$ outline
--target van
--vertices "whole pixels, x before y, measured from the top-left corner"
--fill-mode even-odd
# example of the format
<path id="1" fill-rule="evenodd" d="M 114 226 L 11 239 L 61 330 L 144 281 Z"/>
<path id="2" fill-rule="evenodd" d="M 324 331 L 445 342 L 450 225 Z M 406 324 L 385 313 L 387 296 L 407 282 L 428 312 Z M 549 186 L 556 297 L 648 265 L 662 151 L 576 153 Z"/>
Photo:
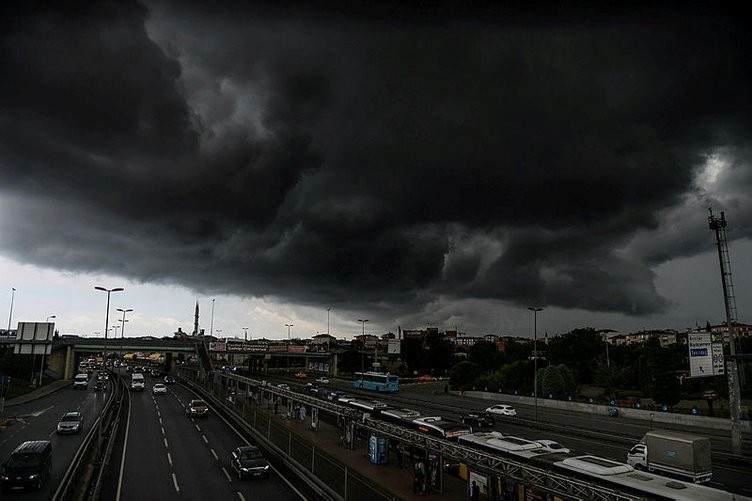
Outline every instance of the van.
<path id="1" fill-rule="evenodd" d="M 75 376 L 73 383 L 73 389 L 82 389 L 86 390 L 88 388 L 88 384 L 89 376 L 84 373 L 80 373 Z"/>
<path id="2" fill-rule="evenodd" d="M 52 464 L 52 446 L 49 440 L 25 441 L 13 451 L 2 465 L 2 472 L 0 479 L 2 490 L 10 490 L 30 488 L 40 490 L 43 483 L 50 475 Z"/>
<path id="3" fill-rule="evenodd" d="M 145 382 L 143 374 L 139 373 L 134 373 L 131 378 L 131 391 L 143 391 L 145 386 Z"/>

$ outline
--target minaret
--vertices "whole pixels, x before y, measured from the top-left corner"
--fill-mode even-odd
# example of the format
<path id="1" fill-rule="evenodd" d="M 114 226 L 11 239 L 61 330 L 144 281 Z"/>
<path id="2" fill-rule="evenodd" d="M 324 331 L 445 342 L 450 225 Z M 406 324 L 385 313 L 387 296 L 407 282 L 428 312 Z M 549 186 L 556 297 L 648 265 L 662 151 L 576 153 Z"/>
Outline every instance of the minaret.
<path id="1" fill-rule="evenodd" d="M 196 301 L 195 312 L 194 325 L 194 329 L 193 334 L 194 336 L 198 335 L 199 331 L 199 308 L 198 301 Z"/>

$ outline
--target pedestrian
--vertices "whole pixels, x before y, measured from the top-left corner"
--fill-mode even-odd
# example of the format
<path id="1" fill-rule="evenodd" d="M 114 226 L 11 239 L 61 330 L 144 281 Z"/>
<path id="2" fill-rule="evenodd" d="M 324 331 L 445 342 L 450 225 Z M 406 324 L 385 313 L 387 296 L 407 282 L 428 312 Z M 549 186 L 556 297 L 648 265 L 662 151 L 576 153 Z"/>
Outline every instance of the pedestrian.
<path id="1" fill-rule="evenodd" d="M 306 407 L 303 405 L 301 405 L 299 411 L 299 417 L 301 421 L 304 421 L 306 417 Z"/>
<path id="2" fill-rule="evenodd" d="M 403 459 L 404 449 L 404 444 L 400 441 L 397 445 L 396 450 L 397 460 L 397 464 L 400 469 L 403 467 L 402 463 Z"/>
<path id="3" fill-rule="evenodd" d="M 469 500 L 472 501 L 479 501 L 480 491 L 480 489 L 476 482 L 476 481 L 473 480 L 471 486 L 469 490 Z"/>
<path id="4" fill-rule="evenodd" d="M 418 463 L 415 463 L 414 467 L 413 484 L 413 490 L 414 494 L 421 494 L 422 478 L 422 473 Z"/>
<path id="5" fill-rule="evenodd" d="M 418 462 L 418 468 L 420 472 L 419 479 L 420 479 L 419 484 L 419 495 L 425 495 L 426 491 L 426 481 L 427 479 L 425 463 L 422 460 Z"/>

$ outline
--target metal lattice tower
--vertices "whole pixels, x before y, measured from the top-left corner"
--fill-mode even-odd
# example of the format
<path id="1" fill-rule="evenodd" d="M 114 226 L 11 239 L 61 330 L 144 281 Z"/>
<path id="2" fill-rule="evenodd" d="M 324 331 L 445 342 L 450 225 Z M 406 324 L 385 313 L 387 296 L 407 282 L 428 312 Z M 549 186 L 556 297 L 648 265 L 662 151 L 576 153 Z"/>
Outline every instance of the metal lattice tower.
<path id="1" fill-rule="evenodd" d="M 723 211 L 720 218 L 716 218 L 710 207 L 708 220 L 710 229 L 715 231 L 716 243 L 718 251 L 726 314 L 726 321 L 728 330 L 730 359 L 727 364 L 727 371 L 728 376 L 732 450 L 736 453 L 741 453 L 741 440 L 740 417 L 741 413 L 740 398 L 740 387 L 735 343 L 734 328 L 736 321 L 736 305 L 730 266 L 730 260 L 725 229 L 727 225 Z"/>

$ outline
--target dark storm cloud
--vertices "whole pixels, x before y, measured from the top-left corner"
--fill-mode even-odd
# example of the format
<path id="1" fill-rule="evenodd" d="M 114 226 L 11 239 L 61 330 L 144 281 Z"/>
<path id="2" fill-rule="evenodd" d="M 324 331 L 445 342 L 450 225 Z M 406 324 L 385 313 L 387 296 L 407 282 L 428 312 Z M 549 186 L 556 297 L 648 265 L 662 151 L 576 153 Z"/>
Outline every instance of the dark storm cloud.
<path id="1" fill-rule="evenodd" d="M 21 260 L 58 268 L 122 273 L 137 279 L 245 295 L 275 295 L 298 303 L 359 304 L 408 312 L 431 302 L 436 296 L 485 299 L 641 315 L 664 311 L 669 305 L 654 289 L 652 265 L 709 248 L 710 238 L 687 238 L 688 226 L 662 249 L 639 239 L 673 218 L 680 221 L 689 196 L 707 201 L 693 182 L 709 154 L 724 148 L 738 172 L 738 197 L 722 203 L 737 204 L 749 184 L 750 80 L 745 26 L 729 13 L 692 7 L 677 16 L 667 8 L 632 14 L 617 11 L 489 11 L 487 6 L 389 11 L 368 5 L 314 12 L 302 6 L 195 9 L 183 3 L 147 5 L 97 2 L 70 10 L 11 6 L 2 45 L 0 176 L 5 196 L 5 252 Z M 739 221 L 747 235 L 752 223 Z"/>

